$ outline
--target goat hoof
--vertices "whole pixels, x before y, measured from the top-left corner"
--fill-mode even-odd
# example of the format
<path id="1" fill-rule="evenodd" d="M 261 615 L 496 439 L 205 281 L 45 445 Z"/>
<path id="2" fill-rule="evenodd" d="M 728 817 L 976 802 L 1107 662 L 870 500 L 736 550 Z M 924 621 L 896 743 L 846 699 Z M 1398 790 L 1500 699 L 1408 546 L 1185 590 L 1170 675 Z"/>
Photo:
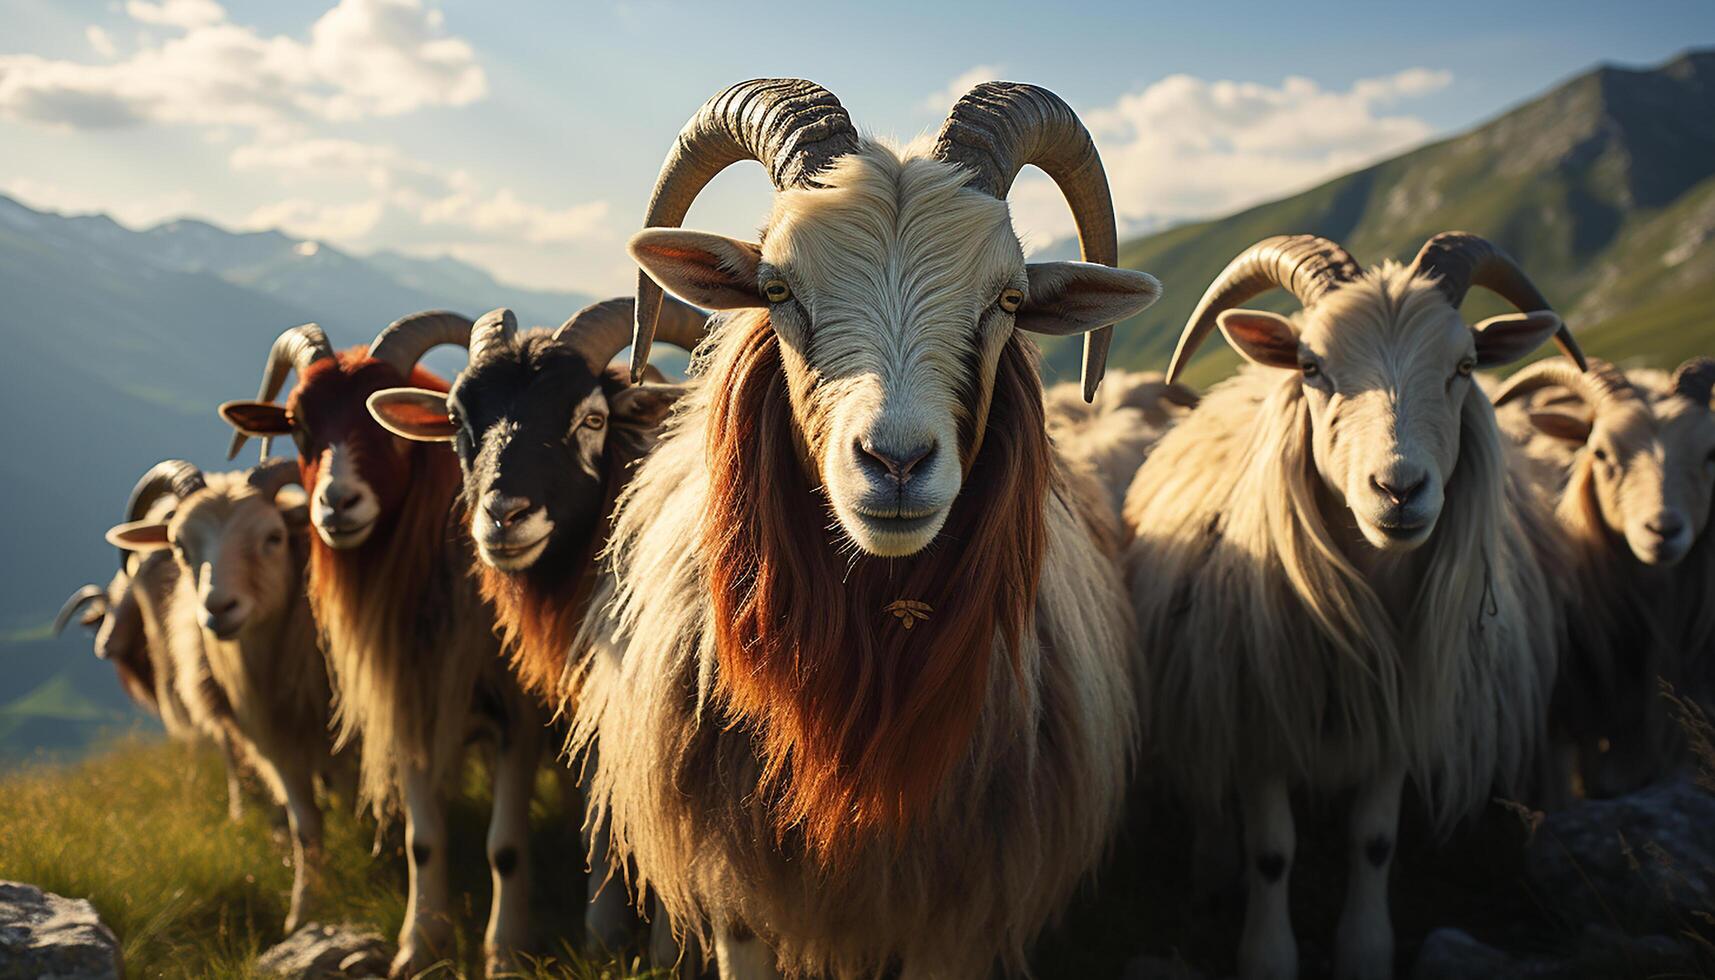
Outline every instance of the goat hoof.
<path id="1" fill-rule="evenodd" d="M 389 980 L 408 980 L 426 970 L 432 962 L 424 951 L 408 945 L 400 948 L 389 968 L 388 975 Z"/>

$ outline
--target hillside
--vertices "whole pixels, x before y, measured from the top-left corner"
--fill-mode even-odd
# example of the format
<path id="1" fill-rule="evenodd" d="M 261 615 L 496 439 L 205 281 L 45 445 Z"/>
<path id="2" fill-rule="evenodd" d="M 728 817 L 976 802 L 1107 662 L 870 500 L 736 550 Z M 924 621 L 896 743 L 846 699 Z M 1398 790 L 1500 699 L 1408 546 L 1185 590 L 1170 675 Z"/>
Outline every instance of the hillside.
<path id="1" fill-rule="evenodd" d="M 1183 324 L 1211 279 L 1239 252 L 1261 238 L 1282 233 L 1317 233 L 1345 244 L 1366 266 L 1389 256 L 1408 261 L 1426 238 L 1440 231 L 1459 228 L 1488 236 L 1517 258 L 1569 322 L 1589 352 L 1615 359 L 1640 358 L 1664 365 L 1695 353 L 1715 353 L 1715 250 L 1708 245 L 1715 232 L 1715 51 L 1695 51 L 1645 71 L 1603 65 L 1470 131 L 1343 176 L 1299 194 L 1212 221 L 1186 224 L 1123 244 L 1120 264 L 1156 274 L 1167 286 L 1163 300 L 1117 332 L 1111 363 L 1131 368 L 1164 370 Z M 1192 369 L 1191 381 L 1204 384 L 1225 372 L 1236 357 L 1221 343 L 1209 344 Z M 1052 365 L 1063 376 L 1076 375 L 1076 345 L 1058 342 L 1048 350 Z M 1501 309 L 1491 296 L 1473 292 L 1470 315 L 1483 317 Z M 1278 294 L 1258 304 L 1285 311 L 1291 301 Z"/>
<path id="2" fill-rule="evenodd" d="M 118 520 L 128 488 L 148 465 L 168 455 L 183 455 L 204 466 L 220 466 L 228 431 L 212 410 L 222 400 L 253 395 L 269 343 L 282 328 L 310 320 L 320 322 L 339 346 L 366 341 L 391 319 L 417 309 L 447 307 L 478 313 L 506 303 L 527 323 L 557 322 L 589 298 L 511 288 L 463 263 L 388 255 L 366 259 L 274 232 L 236 234 L 199 221 L 176 221 L 137 232 L 101 216 L 63 216 L 39 212 L 0 196 L 0 373 L 0 479 L 6 506 L 0 510 L 0 581 L 0 758 L 41 748 L 76 748 L 101 726 L 126 720 L 127 706 L 107 667 L 90 656 L 87 637 L 79 633 L 55 640 L 45 630 L 60 602 L 83 581 L 107 581 L 114 556 L 100 532 Z M 458 365 L 456 352 L 434 361 L 444 369 Z"/>

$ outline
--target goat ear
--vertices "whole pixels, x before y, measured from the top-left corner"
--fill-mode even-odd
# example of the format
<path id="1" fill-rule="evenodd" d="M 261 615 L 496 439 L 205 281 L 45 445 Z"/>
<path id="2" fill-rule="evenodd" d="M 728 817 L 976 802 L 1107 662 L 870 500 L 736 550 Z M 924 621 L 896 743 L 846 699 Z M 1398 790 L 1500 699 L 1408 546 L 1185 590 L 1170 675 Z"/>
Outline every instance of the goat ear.
<path id="1" fill-rule="evenodd" d="M 610 415 L 614 424 L 643 429 L 652 429 L 662 422 L 678 399 L 688 391 L 687 386 L 662 384 L 647 384 L 625 387 L 614 394 L 610 400 Z"/>
<path id="2" fill-rule="evenodd" d="M 1551 437 L 1573 443 L 1585 444 L 1593 427 L 1590 420 L 1571 413 L 1553 410 L 1537 410 L 1529 413 L 1529 420 L 1537 430 Z"/>
<path id="3" fill-rule="evenodd" d="M 1478 367 L 1491 367 L 1510 363 L 1532 352 L 1560 329 L 1563 320 L 1552 311 L 1542 310 L 1533 312 L 1504 314 L 1486 319 L 1474 327 Z"/>
<path id="4" fill-rule="evenodd" d="M 1028 297 L 1016 312 L 1016 327 L 1033 333 L 1063 336 L 1086 333 L 1118 322 L 1143 311 L 1161 296 L 1161 283 L 1147 273 L 1090 263 L 1061 261 L 1027 264 Z"/>
<path id="5" fill-rule="evenodd" d="M 392 388 L 378 391 L 369 396 L 366 403 L 371 414 L 379 424 L 390 432 L 407 440 L 426 442 L 449 442 L 456 436 L 457 430 L 450 418 L 445 393 L 420 388 Z"/>
<path id="6" fill-rule="evenodd" d="M 248 401 L 230 401 L 219 405 L 218 411 L 222 418 L 237 430 L 247 436 L 258 437 L 269 437 L 290 434 L 293 429 L 288 411 L 282 406 L 266 402 Z"/>
<path id="7" fill-rule="evenodd" d="M 630 239 L 627 250 L 645 272 L 665 289 L 693 304 L 711 309 L 738 309 L 768 306 L 756 282 L 761 258 L 760 245 L 701 232 L 662 228 L 642 230 Z"/>
<path id="8" fill-rule="evenodd" d="M 1272 312 L 1244 309 L 1230 309 L 1218 314 L 1217 323 L 1231 345 L 1250 361 L 1268 367 L 1296 370 L 1300 367 L 1299 354 L 1300 345 L 1296 330 L 1288 318 Z"/>
<path id="9" fill-rule="evenodd" d="M 138 521 L 118 525 L 106 531 L 105 538 L 108 543 L 120 549 L 141 553 L 145 553 L 165 549 L 170 545 L 167 525 L 159 522 Z"/>

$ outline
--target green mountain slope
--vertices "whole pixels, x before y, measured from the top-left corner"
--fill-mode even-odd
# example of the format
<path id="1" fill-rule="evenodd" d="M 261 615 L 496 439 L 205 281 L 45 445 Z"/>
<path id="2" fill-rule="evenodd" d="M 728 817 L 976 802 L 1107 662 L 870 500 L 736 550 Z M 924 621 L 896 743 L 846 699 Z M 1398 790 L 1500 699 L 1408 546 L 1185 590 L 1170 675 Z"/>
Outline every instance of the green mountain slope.
<path id="1" fill-rule="evenodd" d="M 1239 252 L 1261 238 L 1284 233 L 1316 233 L 1343 243 L 1366 265 L 1391 257 L 1408 261 L 1425 239 L 1441 230 L 1460 229 L 1486 235 L 1514 255 L 1567 319 L 1588 350 L 1606 357 L 1664 363 L 1695 353 L 1715 353 L 1715 317 L 1709 316 L 1715 265 L 1715 67 L 1715 51 L 1698 51 L 1646 71 L 1603 66 L 1464 134 L 1414 150 L 1301 193 L 1216 220 L 1185 225 L 1125 243 L 1120 264 L 1154 273 L 1166 284 L 1165 298 L 1139 318 L 1120 325 L 1111 363 L 1137 369 L 1164 370 L 1184 321 L 1211 280 Z M 1190 380 L 1205 384 L 1229 371 L 1237 355 L 1213 342 L 1193 365 Z M 1046 348 L 1051 366 L 1061 377 L 1076 374 L 1076 345 L 1060 341 Z M 1475 292 L 1467 311 L 1475 318 L 1501 310 L 1493 298 Z M 1276 294 L 1258 305 L 1286 311 L 1291 299 Z"/>

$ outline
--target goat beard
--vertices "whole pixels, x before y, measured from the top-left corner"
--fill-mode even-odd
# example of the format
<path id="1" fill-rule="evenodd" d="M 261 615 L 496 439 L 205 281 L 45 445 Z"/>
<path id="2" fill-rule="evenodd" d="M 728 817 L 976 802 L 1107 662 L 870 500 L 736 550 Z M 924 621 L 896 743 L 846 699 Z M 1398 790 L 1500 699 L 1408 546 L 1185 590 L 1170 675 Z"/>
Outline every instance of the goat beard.
<path id="1" fill-rule="evenodd" d="M 1008 339 L 997 364 L 986 437 L 937 540 L 920 554 L 901 560 L 851 554 L 851 545 L 835 535 L 828 504 L 805 475 L 776 336 L 762 315 L 738 338 L 736 356 L 712 367 L 708 432 L 709 498 L 700 532 L 718 668 L 715 695 L 727 728 L 749 733 L 759 758 L 758 789 L 778 842 L 799 834 L 809 853 L 831 867 L 844 867 L 878 838 L 898 844 L 945 800 L 940 792 L 957 763 L 969 753 L 991 684 L 991 662 L 1004 646 L 1021 696 L 1028 687 L 1020 647 L 1032 614 L 1046 542 L 1044 506 L 1053 468 L 1034 353 L 1023 338 Z M 902 597 L 928 604 L 930 617 L 908 630 L 885 607 Z"/>

